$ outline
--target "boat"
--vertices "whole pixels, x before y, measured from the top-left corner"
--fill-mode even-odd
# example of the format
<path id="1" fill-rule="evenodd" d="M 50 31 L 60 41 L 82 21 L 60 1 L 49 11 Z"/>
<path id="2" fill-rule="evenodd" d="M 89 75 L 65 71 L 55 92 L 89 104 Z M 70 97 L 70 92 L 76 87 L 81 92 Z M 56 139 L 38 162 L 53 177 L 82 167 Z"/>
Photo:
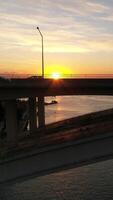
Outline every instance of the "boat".
<path id="1" fill-rule="evenodd" d="M 50 101 L 52 102 L 45 102 L 45 105 L 50 105 L 59 103 L 55 100 Z"/>

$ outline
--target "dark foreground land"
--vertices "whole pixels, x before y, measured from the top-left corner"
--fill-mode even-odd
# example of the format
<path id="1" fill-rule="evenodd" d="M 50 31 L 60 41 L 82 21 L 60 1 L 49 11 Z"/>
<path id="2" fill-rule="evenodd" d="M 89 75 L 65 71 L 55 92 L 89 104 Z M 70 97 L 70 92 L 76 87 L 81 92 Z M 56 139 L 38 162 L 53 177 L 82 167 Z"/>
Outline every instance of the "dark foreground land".
<path id="1" fill-rule="evenodd" d="M 80 139 L 90 137 L 90 138 L 96 135 L 105 134 L 112 132 L 113 132 L 113 109 L 110 109 L 106 110 L 93 113 L 87 114 L 69 119 L 64 120 L 59 122 L 48 125 L 43 128 L 41 128 L 31 134 L 27 131 L 22 138 L 19 138 L 17 146 L 12 147 L 6 146 L 8 145 L 3 145 L 3 140 L 0 144 L 0 158 L 3 159 L 24 152 L 22 153 L 28 152 L 32 149 L 36 149 L 41 147 L 54 145 L 71 141 L 79 140 Z"/>

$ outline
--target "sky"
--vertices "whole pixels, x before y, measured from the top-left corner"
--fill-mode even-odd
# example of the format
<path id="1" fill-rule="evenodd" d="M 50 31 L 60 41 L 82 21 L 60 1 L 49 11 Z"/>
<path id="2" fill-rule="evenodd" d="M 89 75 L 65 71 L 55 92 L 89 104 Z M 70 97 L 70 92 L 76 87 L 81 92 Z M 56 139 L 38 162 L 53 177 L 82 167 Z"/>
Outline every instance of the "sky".
<path id="1" fill-rule="evenodd" d="M 44 38 L 44 60 L 45 74 L 51 74 L 54 72 L 58 72 L 64 74 L 113 74 L 113 0 L 0 0 L 0 74 L 4 73 L 21 74 L 41 74 L 41 37 L 36 27 L 39 26 Z"/>

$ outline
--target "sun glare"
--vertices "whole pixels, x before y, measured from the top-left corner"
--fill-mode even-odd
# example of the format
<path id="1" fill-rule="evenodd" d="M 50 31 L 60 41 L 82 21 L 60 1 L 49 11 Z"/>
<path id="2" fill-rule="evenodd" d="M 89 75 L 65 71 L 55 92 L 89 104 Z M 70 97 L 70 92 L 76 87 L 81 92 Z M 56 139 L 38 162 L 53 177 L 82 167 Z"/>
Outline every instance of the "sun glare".
<path id="1" fill-rule="evenodd" d="M 56 80 L 61 78 L 61 74 L 56 72 L 55 71 L 52 75 L 52 78 Z"/>

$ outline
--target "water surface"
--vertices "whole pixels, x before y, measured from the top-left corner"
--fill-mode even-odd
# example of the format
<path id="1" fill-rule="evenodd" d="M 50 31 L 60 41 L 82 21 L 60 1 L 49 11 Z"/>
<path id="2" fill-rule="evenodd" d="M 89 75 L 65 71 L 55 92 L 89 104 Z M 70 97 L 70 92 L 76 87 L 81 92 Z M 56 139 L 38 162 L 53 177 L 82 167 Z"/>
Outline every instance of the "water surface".
<path id="1" fill-rule="evenodd" d="M 57 104 L 46 106 L 46 124 L 59 121 L 65 119 L 81 115 L 88 113 L 95 112 L 100 110 L 104 110 L 109 108 L 113 108 L 113 96 L 91 96 L 93 95 L 86 96 L 87 95 L 83 96 L 62 96 L 56 97 L 58 104 Z M 47 97 L 45 101 L 51 101 L 52 97 Z"/>

